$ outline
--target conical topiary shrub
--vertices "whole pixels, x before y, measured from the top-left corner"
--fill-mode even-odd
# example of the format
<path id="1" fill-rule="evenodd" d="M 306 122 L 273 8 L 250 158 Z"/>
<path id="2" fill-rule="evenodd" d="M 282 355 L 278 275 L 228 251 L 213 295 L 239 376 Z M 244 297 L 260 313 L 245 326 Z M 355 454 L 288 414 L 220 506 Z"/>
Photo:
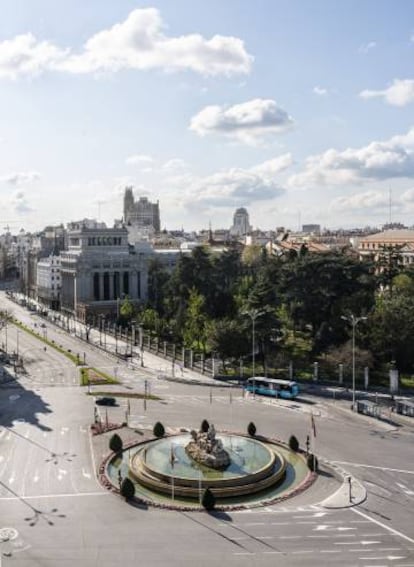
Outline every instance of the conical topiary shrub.
<path id="1" fill-rule="evenodd" d="M 216 499 L 212 491 L 208 488 L 207 487 L 204 491 L 202 498 L 202 506 L 208 511 L 213 510 L 215 506 L 216 502 Z"/>
<path id="2" fill-rule="evenodd" d="M 121 495 L 125 498 L 126 501 L 131 500 L 135 495 L 135 487 L 132 481 L 127 477 L 125 478 L 124 478 L 121 484 L 120 491 Z"/>
<path id="3" fill-rule="evenodd" d="M 109 447 L 113 452 L 118 453 L 122 451 L 123 447 L 123 443 L 121 438 L 118 434 L 114 433 L 110 439 L 109 443 Z"/>
<path id="4" fill-rule="evenodd" d="M 256 434 L 257 429 L 256 428 L 255 424 L 252 422 L 251 421 L 248 425 L 247 430 L 248 434 L 252 437 L 254 437 Z"/>
<path id="5" fill-rule="evenodd" d="M 155 437 L 160 438 L 164 436 L 165 434 L 165 429 L 162 423 L 160 422 L 156 422 L 153 429 L 153 433 Z"/>
<path id="6" fill-rule="evenodd" d="M 207 433 L 209 429 L 210 426 L 208 421 L 205 419 L 204 419 L 201 424 L 201 431 L 205 433 Z"/>
<path id="7" fill-rule="evenodd" d="M 292 451 L 297 452 L 299 449 L 299 442 L 295 435 L 291 435 L 289 439 L 289 446 Z"/>

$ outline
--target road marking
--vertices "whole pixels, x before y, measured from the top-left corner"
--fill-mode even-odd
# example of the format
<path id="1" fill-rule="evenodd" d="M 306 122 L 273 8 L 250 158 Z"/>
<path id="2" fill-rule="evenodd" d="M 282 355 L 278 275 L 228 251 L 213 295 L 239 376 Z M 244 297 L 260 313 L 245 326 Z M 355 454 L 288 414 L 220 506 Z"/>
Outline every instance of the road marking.
<path id="1" fill-rule="evenodd" d="M 414 474 L 414 471 L 384 467 L 377 466 L 365 464 L 339 461 L 331 461 L 335 464 L 345 465 L 364 468 L 371 468 L 386 471 L 403 473 L 408 474 Z"/>
<path id="2" fill-rule="evenodd" d="M 400 483 L 396 483 L 403 491 L 406 495 L 414 495 L 414 491 L 410 490 L 406 485 Z"/>
<path id="3" fill-rule="evenodd" d="M 365 560 L 375 560 L 386 559 L 390 561 L 394 561 L 400 559 L 404 559 L 407 557 L 405 556 L 382 556 L 378 557 L 361 557 L 358 559 Z"/>
<path id="4" fill-rule="evenodd" d="M 86 478 L 90 479 L 91 478 L 91 474 L 84 470 L 84 468 L 82 468 L 82 475 Z"/>
<path id="5" fill-rule="evenodd" d="M 361 511 L 351 507 L 351 511 L 361 516 L 366 518 L 372 522 L 378 525 L 392 533 L 402 538 L 411 543 L 414 543 L 414 539 L 411 538 L 400 532 L 373 518 L 362 512 Z"/>

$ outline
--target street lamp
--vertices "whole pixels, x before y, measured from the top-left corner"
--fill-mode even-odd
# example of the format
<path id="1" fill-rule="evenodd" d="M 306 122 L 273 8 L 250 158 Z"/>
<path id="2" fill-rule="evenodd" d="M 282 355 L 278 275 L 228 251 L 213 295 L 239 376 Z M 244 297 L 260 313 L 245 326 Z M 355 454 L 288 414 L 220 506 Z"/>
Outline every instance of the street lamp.
<path id="1" fill-rule="evenodd" d="M 355 411 L 355 331 L 357 326 L 359 322 L 367 319 L 367 317 L 355 317 L 352 313 L 348 316 L 341 316 L 342 319 L 346 321 L 352 325 L 352 410 Z"/>
<path id="2" fill-rule="evenodd" d="M 263 315 L 267 311 L 260 310 L 256 308 L 252 309 L 241 314 L 247 315 L 251 318 L 252 322 L 252 367 L 253 389 L 253 395 L 255 398 L 255 322 L 257 318 Z"/>

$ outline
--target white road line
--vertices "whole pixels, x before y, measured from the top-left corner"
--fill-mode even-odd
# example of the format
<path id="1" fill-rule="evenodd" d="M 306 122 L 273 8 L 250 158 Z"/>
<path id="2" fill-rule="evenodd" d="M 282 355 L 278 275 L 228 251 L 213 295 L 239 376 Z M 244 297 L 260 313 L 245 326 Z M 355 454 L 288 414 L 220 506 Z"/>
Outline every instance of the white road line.
<path id="1" fill-rule="evenodd" d="M 414 474 L 414 471 L 384 467 L 377 466 L 365 464 L 348 462 L 338 461 L 331 461 L 335 464 L 345 465 L 363 468 L 371 468 L 386 471 L 403 473 L 408 474 Z"/>
<path id="2" fill-rule="evenodd" d="M 372 522 L 378 525 L 392 533 L 402 538 L 411 543 L 414 543 L 414 539 L 413 539 L 398 531 L 373 518 L 362 512 L 361 511 L 351 507 L 351 511 L 362 516 L 366 518 Z"/>
<path id="3" fill-rule="evenodd" d="M 111 494 L 110 492 L 102 490 L 101 492 L 80 492 L 68 493 L 46 494 L 48 495 L 43 494 L 39 495 L 25 496 L 24 499 L 27 500 L 48 499 L 51 498 L 70 498 L 78 496 L 80 497 L 91 496 L 110 496 Z M 22 497 L 0 497 L 0 501 L 20 501 Z"/>

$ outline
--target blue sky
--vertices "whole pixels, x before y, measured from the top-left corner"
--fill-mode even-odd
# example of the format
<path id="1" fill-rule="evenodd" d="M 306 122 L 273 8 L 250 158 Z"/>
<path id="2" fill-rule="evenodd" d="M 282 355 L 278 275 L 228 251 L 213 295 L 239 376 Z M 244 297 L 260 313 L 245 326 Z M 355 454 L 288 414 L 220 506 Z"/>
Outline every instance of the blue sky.
<path id="1" fill-rule="evenodd" d="M 252 226 L 270 230 L 281 225 L 297 229 L 299 221 L 333 228 L 384 224 L 389 220 L 389 197 L 392 193 L 392 219 L 411 225 L 414 208 L 414 5 L 410 0 L 345 2 L 292 0 L 161 1 L 148 4 L 123 0 L 53 1 L 3 0 L 0 28 L 0 222 L 13 228 L 40 229 L 47 224 L 99 216 L 108 223 L 122 215 L 122 196 L 125 185 L 134 185 L 136 195 L 160 201 L 162 226 L 171 229 L 183 226 L 187 229 L 230 227 L 234 209 L 247 206 Z"/>

